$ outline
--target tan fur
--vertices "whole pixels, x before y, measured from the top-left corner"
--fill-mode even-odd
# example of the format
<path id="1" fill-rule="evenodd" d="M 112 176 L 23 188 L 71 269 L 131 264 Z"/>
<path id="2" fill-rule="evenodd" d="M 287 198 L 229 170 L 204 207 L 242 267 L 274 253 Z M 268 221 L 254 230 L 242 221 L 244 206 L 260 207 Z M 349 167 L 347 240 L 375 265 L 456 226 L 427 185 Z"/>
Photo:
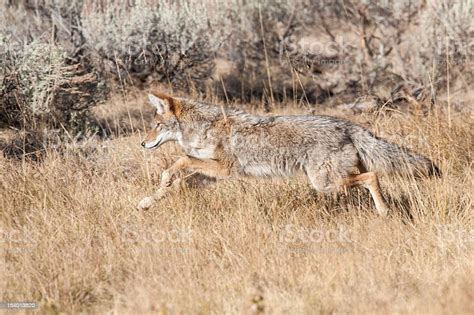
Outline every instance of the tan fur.
<path id="1" fill-rule="evenodd" d="M 173 115 L 177 117 L 181 117 L 182 107 L 180 101 L 167 94 L 156 91 L 150 93 L 157 97 L 164 100 L 168 103 L 170 107 L 170 112 L 166 115 Z"/>

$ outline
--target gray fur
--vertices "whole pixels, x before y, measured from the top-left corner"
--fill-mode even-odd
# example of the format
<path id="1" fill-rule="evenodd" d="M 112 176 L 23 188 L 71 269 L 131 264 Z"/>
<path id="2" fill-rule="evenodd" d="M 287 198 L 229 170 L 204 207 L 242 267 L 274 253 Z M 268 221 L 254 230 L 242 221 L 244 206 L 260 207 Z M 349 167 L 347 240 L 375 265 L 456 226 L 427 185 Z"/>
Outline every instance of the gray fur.
<path id="1" fill-rule="evenodd" d="M 223 158 L 231 163 L 234 170 L 240 174 L 262 176 L 288 176 L 300 171 L 315 175 L 317 182 L 312 183 L 318 190 L 327 191 L 333 189 L 335 181 L 351 174 L 356 174 L 362 170 L 383 173 L 398 173 L 402 174 L 413 173 L 420 175 L 432 175 L 440 172 L 429 159 L 374 136 L 371 132 L 360 126 L 348 121 L 328 116 L 274 116 L 270 117 L 254 115 L 236 109 L 226 109 L 226 116 L 231 133 L 215 128 L 218 123 L 225 120 L 221 108 L 213 105 L 181 99 L 185 115 L 180 121 L 184 141 L 180 141 L 187 154 L 200 158 L 219 158 L 215 156 L 195 156 L 198 151 L 216 152 L 217 148 L 222 149 Z M 199 143 L 201 148 L 195 146 Z"/>

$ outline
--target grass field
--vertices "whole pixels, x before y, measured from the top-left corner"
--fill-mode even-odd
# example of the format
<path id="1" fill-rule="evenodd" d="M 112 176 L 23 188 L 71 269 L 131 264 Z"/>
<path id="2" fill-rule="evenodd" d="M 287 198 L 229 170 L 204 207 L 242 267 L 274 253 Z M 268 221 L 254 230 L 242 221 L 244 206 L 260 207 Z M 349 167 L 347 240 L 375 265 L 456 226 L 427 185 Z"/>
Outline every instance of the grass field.
<path id="1" fill-rule="evenodd" d="M 48 149 L 41 163 L 0 158 L 0 229 L 1 255 L 0 286 L 5 301 L 37 301 L 40 313 L 203 314 L 242 313 L 246 314 L 355 313 L 468 313 L 474 311 L 474 213 L 472 207 L 473 176 L 472 163 L 473 133 L 471 117 L 454 113 L 447 115 L 438 109 L 427 114 L 390 111 L 355 116 L 333 111 L 324 113 L 342 116 L 368 127 L 377 134 L 421 152 L 438 163 L 443 172 L 443 178 L 418 181 L 385 177 L 381 183 L 392 207 L 389 217 L 383 219 L 377 216 L 369 194 L 361 188 L 348 195 L 326 195 L 312 192 L 304 177 L 291 179 L 251 179 L 228 180 L 187 189 L 160 202 L 148 211 L 137 211 L 137 202 L 157 187 L 161 171 L 182 153 L 171 143 L 154 152 L 144 151 L 139 144 L 142 137 L 141 107 L 134 101 L 115 100 L 97 109 L 97 114 L 112 125 L 137 124 L 134 132 L 107 140 L 93 139 L 84 143 L 67 145 L 62 151 Z M 273 113 L 304 113 L 306 109 L 288 108 Z M 126 112 L 126 107 L 134 112 L 123 118 L 118 111 Z M 149 111 L 143 107 L 145 121 Z"/>

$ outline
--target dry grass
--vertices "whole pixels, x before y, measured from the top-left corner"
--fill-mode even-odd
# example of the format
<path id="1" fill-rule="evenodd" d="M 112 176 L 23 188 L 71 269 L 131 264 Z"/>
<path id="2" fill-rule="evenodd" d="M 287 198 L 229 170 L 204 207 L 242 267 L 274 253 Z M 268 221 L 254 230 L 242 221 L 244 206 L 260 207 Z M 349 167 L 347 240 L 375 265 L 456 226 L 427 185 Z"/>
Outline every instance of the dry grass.
<path id="1" fill-rule="evenodd" d="M 350 117 L 392 140 L 409 145 L 438 161 L 445 175 L 440 179 L 419 181 L 386 178 L 383 182 L 385 193 L 391 196 L 392 215 L 385 219 L 377 217 L 368 194 L 361 189 L 348 196 L 327 196 L 312 192 L 303 178 L 266 180 L 250 179 L 227 181 L 196 189 L 188 189 L 161 202 L 147 212 L 138 211 L 135 207 L 139 199 L 152 191 L 162 168 L 181 153 L 172 144 L 150 154 L 139 147 L 140 134 L 102 142 L 92 141 L 83 146 L 71 146 L 62 153 L 50 151 L 42 163 L 0 160 L 0 183 L 1 301 L 39 301 L 41 313 L 182 313 L 292 313 L 467 313 L 474 309 L 474 217 L 472 209 L 472 173 L 471 157 L 473 134 L 469 118 L 453 115 L 452 129 L 442 114 L 434 113 L 427 116 L 393 113 Z"/>

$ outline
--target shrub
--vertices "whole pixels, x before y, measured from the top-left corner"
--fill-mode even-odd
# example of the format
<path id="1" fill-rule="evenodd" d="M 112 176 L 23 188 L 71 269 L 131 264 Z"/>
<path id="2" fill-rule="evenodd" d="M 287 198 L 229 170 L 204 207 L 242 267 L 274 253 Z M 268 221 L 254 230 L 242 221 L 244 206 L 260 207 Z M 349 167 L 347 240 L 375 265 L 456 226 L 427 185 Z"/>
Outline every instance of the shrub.
<path id="1" fill-rule="evenodd" d="M 275 1 L 263 0 L 265 1 L 251 2 L 237 1 L 229 8 L 231 17 L 230 22 L 222 21 L 226 27 L 231 28 L 230 38 L 224 46 L 222 54 L 224 58 L 233 62 L 234 66 L 231 73 L 223 78 L 227 96 L 233 98 L 240 98 L 247 101 L 253 98 L 261 98 L 268 103 L 277 100 L 281 101 L 286 97 L 291 97 L 296 94 L 301 95 L 305 89 L 311 98 L 312 87 L 308 83 L 308 73 L 300 73 L 300 84 L 295 85 L 292 62 L 303 55 L 297 52 L 290 53 L 289 48 L 301 33 L 303 25 L 303 20 L 309 13 L 306 8 L 311 7 L 301 1 L 291 1 L 281 0 Z M 217 82 L 218 91 L 221 86 L 221 82 Z"/>
<path id="2" fill-rule="evenodd" d="M 54 44 L 48 44 L 38 40 L 22 46 L 12 45 L 7 38 L 3 38 L 2 48 L 0 52 L 0 124 L 12 126 L 28 130 L 53 129 L 57 128 L 66 129 L 75 133 L 83 131 L 86 127 L 87 114 L 89 109 L 104 97 L 104 88 L 95 74 L 85 71 L 80 64 L 67 65 L 66 54 L 63 48 Z"/>
<path id="3" fill-rule="evenodd" d="M 216 30 L 210 31 L 212 22 L 205 4 L 181 2 L 155 1 L 147 2 L 138 1 L 133 6 L 128 6 L 122 1 L 113 1 L 104 7 L 100 5 L 89 5 L 87 14 L 83 18 L 84 31 L 88 44 L 104 63 L 105 70 L 121 80 L 129 79 L 143 83 L 152 79 L 180 87 L 188 87 L 193 84 L 201 83 L 212 75 L 214 68 L 214 55 L 223 37 L 222 32 Z"/>
<path id="4" fill-rule="evenodd" d="M 67 54 L 68 63 L 76 63 L 87 57 L 87 53 L 85 49 L 85 40 L 82 33 L 81 18 L 80 14 L 85 0 L 73 0 L 69 1 L 53 0 L 11 0 L 2 5 L 0 16 L 0 32 L 9 36 L 10 42 L 20 45 L 31 43 L 34 40 L 42 39 L 53 40 L 60 45 Z M 82 63 L 85 65 L 88 61 Z"/>
<path id="5" fill-rule="evenodd" d="M 319 103 L 336 96 L 338 101 L 344 101 L 360 94 L 373 94 L 384 99 L 391 97 L 393 91 L 402 85 L 408 86 L 407 90 L 428 91 L 432 98 L 437 90 L 443 91 L 447 86 L 447 69 L 451 69 L 449 74 L 450 84 L 467 88 L 473 80 L 473 74 L 463 72 L 463 65 L 471 63 L 473 42 L 471 18 L 474 6 L 472 1 L 418 1 L 399 2 L 347 0 L 323 1 L 293 0 L 226 1 L 222 0 L 209 0 L 200 2 L 157 0 L 111 0 L 107 1 L 77 0 L 67 3 L 56 0 L 25 1 L 20 5 L 3 11 L 4 19 L 0 21 L 0 29 L 10 36 L 11 41 L 27 44 L 33 39 L 50 37 L 67 53 L 66 64 L 70 65 L 80 63 L 83 69 L 99 72 L 125 83 L 149 84 L 156 81 L 180 88 L 197 88 L 202 91 L 210 81 L 219 95 L 248 101 L 252 98 L 262 99 L 268 102 L 290 99 Z"/>
<path id="6" fill-rule="evenodd" d="M 451 75 L 452 81 L 460 78 L 460 69 L 456 69 L 458 63 L 465 64 L 472 56 L 473 38 L 470 20 L 474 9 L 473 1 L 442 2 L 444 1 L 396 2 L 364 1 L 353 0 L 349 1 L 321 2 L 318 15 L 322 29 L 337 47 L 337 58 L 346 61 L 340 63 L 336 71 L 338 78 L 335 91 L 346 91 L 349 86 L 355 87 L 357 92 L 385 94 L 401 84 L 428 89 L 432 92 L 446 89 L 446 59 L 451 60 L 449 67 L 453 69 Z M 461 81 L 472 81 L 472 75 L 467 74 Z M 344 45 L 337 41 L 338 36 L 346 41 Z"/>
<path id="7" fill-rule="evenodd" d="M 467 0 L 462 0 L 458 1 L 440 1 L 428 2 L 425 9 L 420 14 L 419 20 L 421 24 L 408 43 L 410 45 L 414 45 L 415 49 L 405 55 L 404 58 L 410 65 L 406 70 L 410 79 L 415 80 L 422 80 L 426 84 L 433 84 L 436 90 L 446 88 L 447 80 L 447 64 L 451 70 L 450 76 L 452 80 L 461 77 L 465 87 L 471 86 L 474 81 L 474 73 L 467 71 L 464 72 L 465 66 L 471 64 L 474 51 L 474 30 L 472 22 L 472 17 L 474 13 L 474 2 Z"/>
<path id="8" fill-rule="evenodd" d="M 405 85 L 414 90 L 442 91 L 446 88 L 447 70 L 446 59 L 449 63 L 451 84 L 457 79 L 466 89 L 473 80 L 472 74 L 462 74 L 462 65 L 470 62 L 474 45 L 471 18 L 474 7 L 472 1 L 442 2 L 416 2 L 345 1 L 262 0 L 249 3 L 238 0 L 233 8 L 233 23 L 232 40 L 225 47 L 224 58 L 233 62 L 235 66 L 225 81 L 228 95 L 246 98 L 250 96 L 279 99 L 289 96 L 307 99 L 310 103 L 324 101 L 331 96 L 337 96 L 339 100 L 351 98 L 356 94 L 375 94 L 385 98 L 390 96 L 392 91 L 401 85 Z"/>

